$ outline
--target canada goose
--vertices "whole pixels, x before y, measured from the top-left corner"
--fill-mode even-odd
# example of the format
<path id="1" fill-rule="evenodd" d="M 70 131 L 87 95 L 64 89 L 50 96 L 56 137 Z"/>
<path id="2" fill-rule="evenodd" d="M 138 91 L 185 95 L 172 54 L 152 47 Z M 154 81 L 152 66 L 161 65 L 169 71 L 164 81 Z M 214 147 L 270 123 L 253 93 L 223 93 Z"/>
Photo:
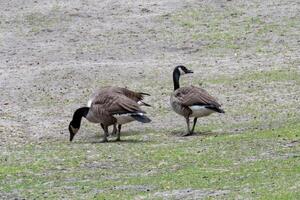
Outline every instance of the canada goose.
<path id="1" fill-rule="evenodd" d="M 92 101 L 95 96 L 99 95 L 99 93 L 103 93 L 107 92 L 111 93 L 115 93 L 126 96 L 127 97 L 133 100 L 139 104 L 139 105 L 148 106 L 150 107 L 150 105 L 142 101 L 144 98 L 144 96 L 150 96 L 150 94 L 142 92 L 136 92 L 129 90 L 130 89 L 114 86 L 106 86 L 108 87 L 104 87 L 96 91 L 92 96 L 88 102 L 88 107 L 90 106 Z"/>
<path id="2" fill-rule="evenodd" d="M 149 96 L 150 96 L 150 94 L 142 92 L 136 92 L 129 90 L 130 89 L 114 86 L 106 86 L 108 87 L 104 87 L 96 91 L 91 97 L 88 102 L 87 106 L 90 107 L 91 105 L 91 103 L 95 97 L 103 93 L 114 93 L 119 95 L 123 95 L 133 100 L 142 106 L 147 106 L 151 107 L 152 106 L 142 101 L 146 95 Z M 121 128 L 121 124 L 118 124 L 118 129 L 116 128 L 117 124 L 114 124 L 113 127 L 112 135 L 115 135 L 117 132 L 118 130 L 118 134 L 120 134 Z M 101 123 L 101 127 L 104 129 L 103 125 Z"/>
<path id="3" fill-rule="evenodd" d="M 135 120 L 144 123 L 149 123 L 151 120 L 146 116 L 144 111 L 140 109 L 138 103 L 127 97 L 123 95 L 119 95 L 115 93 L 109 92 L 100 92 L 97 94 L 95 94 L 93 99 L 90 103 L 90 107 L 82 107 L 78 109 L 74 112 L 72 120 L 69 125 L 70 141 L 72 141 L 75 135 L 78 131 L 80 127 L 82 117 L 93 123 L 101 123 L 103 127 L 104 131 L 104 137 L 102 142 L 107 142 L 108 126 L 112 125 L 117 124 L 121 125 Z M 121 140 L 120 139 L 120 134 L 118 131 L 117 141 Z"/>
<path id="4" fill-rule="evenodd" d="M 180 87 L 179 83 L 180 75 L 189 74 L 194 72 L 181 65 L 176 67 L 173 72 L 174 92 L 171 94 L 170 101 L 172 108 L 176 113 L 185 117 L 187 125 L 187 133 L 182 136 L 185 136 L 193 134 L 194 130 L 197 120 L 197 118 L 207 116 L 215 112 L 221 113 L 225 113 L 220 107 L 222 106 L 215 100 L 216 99 L 207 93 L 204 89 L 193 86 L 187 87 Z M 192 129 L 190 129 L 190 117 L 194 117 L 193 125 Z"/>

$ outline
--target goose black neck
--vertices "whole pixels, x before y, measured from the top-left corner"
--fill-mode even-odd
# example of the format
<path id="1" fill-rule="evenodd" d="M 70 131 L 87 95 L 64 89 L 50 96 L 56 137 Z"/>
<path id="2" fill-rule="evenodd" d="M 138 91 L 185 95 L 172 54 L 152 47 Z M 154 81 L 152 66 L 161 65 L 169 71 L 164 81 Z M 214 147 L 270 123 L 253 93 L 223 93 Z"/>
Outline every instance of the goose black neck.
<path id="1" fill-rule="evenodd" d="M 72 121 L 71 122 L 72 126 L 75 128 L 79 128 L 81 123 L 82 117 L 86 117 L 88 113 L 89 109 L 88 107 L 82 107 L 78 109 L 74 112 Z"/>
<path id="2" fill-rule="evenodd" d="M 179 82 L 180 76 L 180 72 L 178 68 L 174 68 L 176 69 L 173 71 L 173 77 L 174 91 L 178 89 L 179 88 L 180 88 Z"/>

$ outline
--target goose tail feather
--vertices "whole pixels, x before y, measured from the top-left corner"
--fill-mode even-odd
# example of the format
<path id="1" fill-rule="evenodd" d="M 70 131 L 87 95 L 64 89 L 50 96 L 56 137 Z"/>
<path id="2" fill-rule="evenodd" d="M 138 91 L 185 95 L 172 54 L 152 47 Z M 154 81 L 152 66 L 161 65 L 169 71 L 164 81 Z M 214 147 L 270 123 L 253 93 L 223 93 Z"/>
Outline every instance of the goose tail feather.
<path id="1" fill-rule="evenodd" d="M 142 123 L 147 123 L 151 122 L 151 119 L 144 115 L 138 114 L 132 114 L 131 116 L 137 121 L 141 122 Z"/>
<path id="2" fill-rule="evenodd" d="M 151 96 L 149 93 L 139 92 L 139 94 L 147 96 Z"/>
<path id="3" fill-rule="evenodd" d="M 143 104 L 140 104 L 146 106 L 151 107 L 151 105 L 144 102 L 140 102 Z"/>

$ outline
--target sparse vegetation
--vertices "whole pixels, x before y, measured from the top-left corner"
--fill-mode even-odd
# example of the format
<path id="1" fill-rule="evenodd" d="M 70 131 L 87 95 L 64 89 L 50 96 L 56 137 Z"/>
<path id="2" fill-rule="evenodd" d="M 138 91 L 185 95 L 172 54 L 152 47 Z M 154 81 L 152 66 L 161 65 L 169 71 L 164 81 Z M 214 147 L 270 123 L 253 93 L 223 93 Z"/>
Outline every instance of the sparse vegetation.
<path id="1" fill-rule="evenodd" d="M 10 0 L 3 4 L 3 10 L 0 14 L 0 83 L 1 87 L 0 114 L 0 199 L 197 199 L 300 199 L 299 155 L 300 149 L 300 95 L 299 46 L 300 22 L 297 1 L 178 1 L 153 2 L 115 1 L 108 4 L 91 1 L 57 2 L 34 1 L 20 4 Z M 94 89 L 107 85 L 116 85 L 152 94 L 144 100 L 153 107 L 145 109 L 154 122 L 144 126 L 136 123 L 124 126 L 122 142 L 97 143 L 103 133 L 98 125 L 83 122 L 81 129 L 73 143 L 69 143 L 67 126 L 76 107 L 85 104 Z M 181 85 L 198 85 L 204 88 L 222 103 L 226 114 L 199 119 L 195 135 L 190 137 L 178 137 L 185 129 L 183 119 L 172 112 L 169 105 L 169 96 L 173 88 L 171 72 L 176 64 L 185 64 L 196 73 L 181 79 Z"/>
<path id="2" fill-rule="evenodd" d="M 212 191 L 228 191 L 221 198 L 237 198 L 241 196 L 245 198 L 296 198 L 299 194 L 299 149 L 300 124 L 295 123 L 279 129 L 262 131 L 254 133 L 248 132 L 241 134 L 204 134 L 186 138 L 182 138 L 149 130 L 140 134 L 125 136 L 125 141 L 120 143 L 96 144 L 90 143 L 99 139 L 94 137 L 84 141 L 78 140 L 74 143 L 58 141 L 45 141 L 38 144 L 30 144 L 17 148 L 9 148 L 1 154 L 0 176 L 1 180 L 1 191 L 8 193 L 18 189 L 21 196 L 33 198 L 79 198 L 132 199 L 138 195 L 141 199 L 153 199 L 157 192 L 176 190 L 182 188 L 190 188 L 190 191 L 201 189 Z"/>

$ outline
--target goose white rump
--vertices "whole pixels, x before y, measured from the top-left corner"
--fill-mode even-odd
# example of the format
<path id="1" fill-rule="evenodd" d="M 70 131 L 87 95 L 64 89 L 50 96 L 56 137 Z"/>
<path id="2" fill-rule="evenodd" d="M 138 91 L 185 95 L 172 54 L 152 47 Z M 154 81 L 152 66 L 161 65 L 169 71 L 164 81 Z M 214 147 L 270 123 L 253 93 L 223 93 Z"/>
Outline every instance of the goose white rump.
<path id="1" fill-rule="evenodd" d="M 193 105 L 195 106 L 190 106 L 188 107 L 192 110 L 192 114 L 189 116 L 194 117 L 202 117 L 207 116 L 215 112 L 215 111 L 212 110 L 205 107 L 205 106 Z"/>

